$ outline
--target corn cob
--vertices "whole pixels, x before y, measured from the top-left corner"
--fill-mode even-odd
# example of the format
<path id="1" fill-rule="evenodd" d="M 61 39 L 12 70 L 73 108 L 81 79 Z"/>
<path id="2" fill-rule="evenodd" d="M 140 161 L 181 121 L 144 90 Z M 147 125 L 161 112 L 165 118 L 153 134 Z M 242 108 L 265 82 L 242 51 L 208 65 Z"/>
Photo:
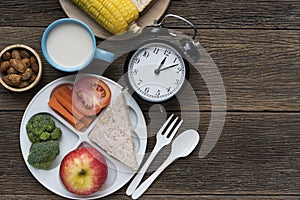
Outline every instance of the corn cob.
<path id="1" fill-rule="evenodd" d="M 126 31 L 131 23 L 139 17 L 139 13 L 137 9 L 133 3 L 129 0 L 71 0 L 86 13 L 105 29 L 113 34 L 121 33 Z"/>

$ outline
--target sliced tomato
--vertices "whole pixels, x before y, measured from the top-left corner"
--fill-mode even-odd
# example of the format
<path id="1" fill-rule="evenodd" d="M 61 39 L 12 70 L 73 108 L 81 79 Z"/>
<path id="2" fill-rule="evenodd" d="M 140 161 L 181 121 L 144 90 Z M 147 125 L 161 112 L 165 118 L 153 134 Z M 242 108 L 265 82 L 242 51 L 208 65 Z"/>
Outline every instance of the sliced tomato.
<path id="1" fill-rule="evenodd" d="M 105 82 L 100 79 L 96 77 L 86 77 L 79 80 L 75 83 L 73 88 L 72 93 L 73 106 L 79 110 L 79 111 L 85 115 L 90 116 L 96 115 L 104 108 L 110 103 L 111 95 L 111 91 L 109 87 Z"/>

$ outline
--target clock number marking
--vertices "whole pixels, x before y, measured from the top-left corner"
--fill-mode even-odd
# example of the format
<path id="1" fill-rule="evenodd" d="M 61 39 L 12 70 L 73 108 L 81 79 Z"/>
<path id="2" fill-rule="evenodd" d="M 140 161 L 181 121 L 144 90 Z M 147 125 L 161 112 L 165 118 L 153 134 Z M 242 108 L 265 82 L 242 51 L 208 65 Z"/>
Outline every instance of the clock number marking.
<path id="1" fill-rule="evenodd" d="M 140 62 L 140 58 L 135 58 L 134 63 L 137 64 Z"/>
<path id="2" fill-rule="evenodd" d="M 166 88 L 168 93 L 169 91 L 170 93 L 171 88 L 172 87 Z"/>
<path id="3" fill-rule="evenodd" d="M 177 57 L 175 57 L 175 60 L 174 58 L 173 62 L 174 64 L 177 60 Z"/>
<path id="4" fill-rule="evenodd" d="M 161 94 L 161 90 L 158 89 L 156 93 L 157 97 L 158 96 Z"/>
<path id="5" fill-rule="evenodd" d="M 143 81 L 140 79 L 139 78 L 137 85 L 140 85 Z"/>
<path id="6" fill-rule="evenodd" d="M 177 85 L 179 85 L 180 84 L 180 80 L 178 79 L 176 79 L 174 84 Z"/>
<path id="7" fill-rule="evenodd" d="M 165 57 L 166 56 L 169 56 L 171 53 L 172 52 L 166 49 L 164 52 Z"/>
<path id="8" fill-rule="evenodd" d="M 137 75 L 138 73 L 138 69 L 134 69 L 133 74 L 133 75 Z"/>
<path id="9" fill-rule="evenodd" d="M 183 71 L 183 69 L 179 67 L 178 67 L 176 73 L 179 74 L 181 74 L 179 73 Z"/>
<path id="10" fill-rule="evenodd" d="M 150 54 L 149 53 L 148 51 L 144 51 L 143 56 L 143 57 L 148 58 Z"/>
<path id="11" fill-rule="evenodd" d="M 146 87 L 144 91 L 146 92 L 144 93 L 149 93 L 150 92 L 150 88 L 148 87 Z"/>
<path id="12" fill-rule="evenodd" d="M 158 54 L 159 50 L 159 49 L 155 47 L 153 51 L 153 53 Z"/>

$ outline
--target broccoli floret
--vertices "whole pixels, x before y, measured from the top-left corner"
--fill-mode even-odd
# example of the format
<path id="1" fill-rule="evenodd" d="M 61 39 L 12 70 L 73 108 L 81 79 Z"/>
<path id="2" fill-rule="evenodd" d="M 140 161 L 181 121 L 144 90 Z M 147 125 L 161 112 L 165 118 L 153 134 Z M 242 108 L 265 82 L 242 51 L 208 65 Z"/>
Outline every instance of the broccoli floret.
<path id="1" fill-rule="evenodd" d="M 28 163 L 32 165 L 33 167 L 41 169 L 46 169 L 50 167 L 53 160 L 55 160 L 57 156 L 58 156 L 60 152 L 59 145 L 58 141 L 52 140 L 48 140 L 50 141 L 38 142 L 34 143 L 31 145 L 29 154 L 27 159 Z"/>
<path id="2" fill-rule="evenodd" d="M 62 133 L 61 129 L 57 127 L 52 131 L 51 135 L 51 139 L 56 140 L 57 140 L 61 137 Z"/>
<path id="3" fill-rule="evenodd" d="M 56 128 L 54 120 L 53 119 L 52 120 L 50 116 L 46 116 L 44 122 L 44 127 L 47 132 L 51 132 Z"/>
<path id="4" fill-rule="evenodd" d="M 34 143 L 36 142 L 43 141 L 47 140 L 52 138 L 52 133 L 57 127 L 55 126 L 55 122 L 51 117 L 47 115 L 37 114 L 38 115 L 34 115 L 28 122 L 26 126 L 27 133 L 30 141 Z M 59 139 L 58 135 L 59 134 L 55 133 L 54 134 L 57 139 Z"/>
<path id="5" fill-rule="evenodd" d="M 41 135 L 40 133 L 39 139 L 44 141 L 49 139 L 51 136 L 52 135 L 48 132 L 44 131 L 44 133 L 43 131 Z"/>
<path id="6" fill-rule="evenodd" d="M 38 137 L 33 133 L 28 133 L 29 140 L 33 143 L 38 142 L 40 141 L 39 137 Z"/>

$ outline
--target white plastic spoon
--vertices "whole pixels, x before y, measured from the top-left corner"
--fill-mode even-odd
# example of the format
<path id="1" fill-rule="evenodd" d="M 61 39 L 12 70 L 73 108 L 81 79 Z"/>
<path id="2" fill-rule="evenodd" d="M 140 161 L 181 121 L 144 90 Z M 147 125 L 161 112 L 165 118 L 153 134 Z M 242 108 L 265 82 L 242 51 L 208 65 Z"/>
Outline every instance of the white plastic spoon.
<path id="1" fill-rule="evenodd" d="M 149 177 L 134 191 L 132 195 L 132 199 L 136 199 L 140 197 L 149 187 L 163 170 L 167 167 L 173 162 L 177 159 L 181 157 L 185 157 L 189 155 L 195 148 L 197 145 L 199 141 L 199 135 L 197 131 L 193 130 L 187 130 L 175 138 L 172 144 L 172 148 L 171 152 L 169 156 L 163 164 Z"/>

